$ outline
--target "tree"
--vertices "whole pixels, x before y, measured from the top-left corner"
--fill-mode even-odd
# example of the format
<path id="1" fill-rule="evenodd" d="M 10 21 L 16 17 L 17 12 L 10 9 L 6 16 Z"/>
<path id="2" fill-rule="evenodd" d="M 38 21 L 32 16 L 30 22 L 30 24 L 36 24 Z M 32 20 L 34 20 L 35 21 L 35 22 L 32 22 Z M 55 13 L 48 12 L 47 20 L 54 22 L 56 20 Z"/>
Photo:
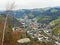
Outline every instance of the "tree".
<path id="1" fill-rule="evenodd" d="M 6 13 L 6 18 L 5 17 L 4 28 L 3 28 L 3 35 L 2 35 L 2 45 L 4 45 L 5 38 L 7 40 L 7 39 L 10 40 L 8 39 L 10 35 L 10 31 L 7 30 L 10 30 L 7 25 L 7 19 L 8 19 L 8 16 L 10 12 L 14 8 L 14 3 L 12 3 L 11 5 L 7 5 L 6 10 L 7 13 Z M 7 33 L 9 33 L 7 34 Z M 8 36 L 8 38 L 7 37 Z M 8 29 L 7 28 L 8 28 Z M 8 35 L 9 34 L 9 35 Z"/>

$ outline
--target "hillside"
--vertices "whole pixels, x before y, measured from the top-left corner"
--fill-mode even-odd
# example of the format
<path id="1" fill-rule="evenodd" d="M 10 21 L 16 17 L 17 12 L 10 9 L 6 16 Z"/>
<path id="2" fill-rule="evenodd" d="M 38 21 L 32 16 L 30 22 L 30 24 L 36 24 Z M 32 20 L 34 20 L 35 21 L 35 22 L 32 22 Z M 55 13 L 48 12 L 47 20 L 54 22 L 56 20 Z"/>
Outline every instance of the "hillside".
<path id="1" fill-rule="evenodd" d="M 55 25 L 60 25 L 60 18 L 56 19 L 50 22 L 50 25 L 54 26 Z"/>
<path id="2" fill-rule="evenodd" d="M 53 34 L 56 35 L 60 35 L 60 24 L 59 26 L 55 26 L 53 29 Z"/>
<path id="3" fill-rule="evenodd" d="M 50 22 L 50 24 L 53 27 L 53 34 L 57 35 L 60 34 L 60 18 L 57 19 L 52 21 L 52 22 Z M 53 27 L 54 26 L 54 27 Z"/>
<path id="4" fill-rule="evenodd" d="M 19 9 L 19 10 L 14 10 L 14 11 L 11 11 L 11 13 L 10 12 L 11 16 L 12 16 L 18 19 L 23 17 L 26 15 L 30 18 L 32 19 L 32 18 L 37 18 L 38 22 L 44 22 L 44 23 L 48 23 L 51 22 L 53 20 L 57 19 L 57 17 L 59 17 L 60 16 L 60 7 L 52 7 L 53 8 Z M 5 13 L 3 10 L 2 13 L 0 13 L 0 14 Z M 1 11 L 0 12 L 1 12 Z M 37 17 L 38 17 L 38 18 Z M 44 18 L 44 19 L 43 19 Z"/>

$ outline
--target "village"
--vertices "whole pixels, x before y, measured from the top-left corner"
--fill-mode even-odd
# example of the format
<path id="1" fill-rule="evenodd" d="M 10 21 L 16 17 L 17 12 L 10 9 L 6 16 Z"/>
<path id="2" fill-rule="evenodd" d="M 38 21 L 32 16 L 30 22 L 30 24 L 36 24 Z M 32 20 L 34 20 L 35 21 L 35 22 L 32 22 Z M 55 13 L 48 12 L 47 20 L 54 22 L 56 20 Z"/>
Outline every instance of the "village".
<path id="1" fill-rule="evenodd" d="M 34 19 L 28 19 L 28 16 L 25 16 L 24 18 L 21 18 L 19 20 L 21 22 L 21 26 L 20 27 L 14 27 L 12 29 L 14 33 L 14 31 L 18 31 L 19 30 L 24 32 L 23 34 L 24 35 L 23 38 L 18 41 L 19 44 L 21 42 L 21 43 L 24 43 L 24 41 L 25 41 L 26 43 L 32 41 L 28 39 L 31 39 L 38 42 L 44 42 L 47 43 L 47 42 L 52 42 L 52 45 L 60 45 L 59 41 L 60 41 L 60 39 L 59 36 L 56 36 L 52 34 L 52 30 L 50 25 L 46 25 L 41 23 L 38 23 L 37 20 L 34 18 Z M 24 40 L 24 38 L 28 38 L 26 40 Z M 29 43 L 25 45 L 29 45 Z M 20 30 L 20 29 L 23 29 L 23 30 Z M 32 45 L 31 43 L 30 45 Z M 28 41 L 26 42 L 26 41 Z M 18 45 L 20 45 L 18 44 Z"/>
<path id="2" fill-rule="evenodd" d="M 45 0 L 25 0 L 27 1 L 23 0 L 12 0 L 14 1 L 10 0 L 9 1 L 7 0 L 1 0 L 0 3 L 0 45 L 60 45 L 60 4 L 59 6 L 60 1 L 56 0 L 55 2 L 55 0 L 51 1 L 47 0 L 43 1 Z"/>

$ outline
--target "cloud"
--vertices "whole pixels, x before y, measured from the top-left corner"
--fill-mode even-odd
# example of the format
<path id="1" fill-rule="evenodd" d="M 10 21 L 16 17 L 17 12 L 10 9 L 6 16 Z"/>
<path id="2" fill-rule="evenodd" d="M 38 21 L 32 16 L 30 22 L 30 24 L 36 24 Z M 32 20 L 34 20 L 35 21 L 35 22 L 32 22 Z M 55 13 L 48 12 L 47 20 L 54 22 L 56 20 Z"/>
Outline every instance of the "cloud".
<path id="1" fill-rule="evenodd" d="M 5 9 L 5 8 L 7 4 L 7 2 L 11 3 L 15 1 L 16 5 L 16 9 L 20 9 L 19 8 L 21 9 L 26 8 L 26 9 L 37 8 L 42 8 L 49 7 L 60 6 L 60 0 L 12 0 L 14 1 L 10 0 L 0 0 L 0 10 Z"/>

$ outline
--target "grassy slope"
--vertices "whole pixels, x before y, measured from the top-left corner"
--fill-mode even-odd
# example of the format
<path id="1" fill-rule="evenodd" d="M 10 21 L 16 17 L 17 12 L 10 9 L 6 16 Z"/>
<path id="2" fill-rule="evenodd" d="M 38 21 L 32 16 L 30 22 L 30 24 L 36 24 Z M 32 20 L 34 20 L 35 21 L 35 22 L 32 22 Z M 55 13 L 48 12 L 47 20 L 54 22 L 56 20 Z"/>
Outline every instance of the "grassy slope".
<path id="1" fill-rule="evenodd" d="M 59 18 L 55 20 L 54 20 L 51 22 L 49 23 L 53 25 L 51 26 L 55 26 L 53 28 L 53 34 L 58 35 L 60 32 L 60 18 Z"/>

